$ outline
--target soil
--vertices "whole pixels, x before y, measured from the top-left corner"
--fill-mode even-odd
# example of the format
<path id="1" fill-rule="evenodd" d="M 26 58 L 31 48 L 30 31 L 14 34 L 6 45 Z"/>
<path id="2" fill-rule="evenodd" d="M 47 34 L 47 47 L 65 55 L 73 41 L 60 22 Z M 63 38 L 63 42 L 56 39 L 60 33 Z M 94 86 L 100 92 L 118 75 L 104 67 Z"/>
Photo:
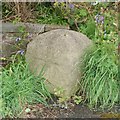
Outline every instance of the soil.
<path id="1" fill-rule="evenodd" d="M 117 106 L 110 110 L 111 111 L 105 110 L 104 112 L 96 110 L 91 110 L 85 105 L 76 105 L 73 103 L 68 103 L 67 108 L 56 107 L 56 106 L 47 107 L 42 104 L 28 105 L 23 112 L 22 116 L 20 117 L 29 118 L 120 118 L 120 106 Z M 26 109 L 29 109 L 29 112 L 26 112 Z"/>

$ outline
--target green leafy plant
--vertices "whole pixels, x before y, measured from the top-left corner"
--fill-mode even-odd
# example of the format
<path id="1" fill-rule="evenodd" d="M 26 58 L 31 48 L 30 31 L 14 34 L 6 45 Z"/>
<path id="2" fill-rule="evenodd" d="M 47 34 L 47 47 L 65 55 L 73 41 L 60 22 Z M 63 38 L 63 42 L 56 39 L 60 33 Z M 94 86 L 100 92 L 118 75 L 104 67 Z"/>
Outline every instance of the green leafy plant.
<path id="1" fill-rule="evenodd" d="M 21 18 L 20 17 L 16 17 L 13 21 L 13 24 L 16 24 L 21 21 Z"/>
<path id="2" fill-rule="evenodd" d="M 73 98 L 73 99 L 76 104 L 80 104 L 82 101 L 82 97 L 80 96 L 75 95 Z"/>
<path id="3" fill-rule="evenodd" d="M 67 102 L 69 98 L 69 97 L 65 95 L 65 90 L 61 87 L 56 88 L 54 89 L 55 95 L 59 96 L 57 102 L 57 104 L 61 104 L 59 105 L 64 106 L 65 105 L 66 107 L 67 103 Z"/>

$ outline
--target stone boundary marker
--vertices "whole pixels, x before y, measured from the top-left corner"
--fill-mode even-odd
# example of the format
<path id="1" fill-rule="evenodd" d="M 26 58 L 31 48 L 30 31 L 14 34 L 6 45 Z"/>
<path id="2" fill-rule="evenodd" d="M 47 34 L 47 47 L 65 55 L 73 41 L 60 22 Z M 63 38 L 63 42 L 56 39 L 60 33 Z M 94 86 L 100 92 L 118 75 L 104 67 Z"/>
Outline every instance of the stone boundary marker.
<path id="1" fill-rule="evenodd" d="M 35 37 L 27 46 L 26 55 L 25 54 L 26 62 L 30 64 L 29 65 L 30 71 L 36 74 L 34 75 L 39 75 L 40 72 L 43 67 L 44 72 L 44 76 L 46 79 L 45 83 L 49 91 L 53 94 L 55 94 L 62 97 L 66 99 L 69 98 L 76 93 L 77 90 L 79 89 L 78 84 L 81 79 L 82 72 L 81 67 L 83 59 L 83 55 L 91 48 L 93 44 L 91 40 L 85 35 L 79 32 L 73 31 L 74 30 L 59 29 L 55 29 L 57 30 L 52 30 L 48 32 L 46 32 Z"/>
<path id="2" fill-rule="evenodd" d="M 28 23 L 24 23 L 20 22 L 22 23 L 15 23 L 17 24 L 9 23 L 2 23 L 2 29 L 0 29 L 0 33 L 15 33 L 19 32 L 19 28 L 20 26 L 24 27 L 26 32 L 33 33 L 41 33 L 56 29 L 69 29 L 69 27 L 68 26 L 56 25 L 42 24 L 40 24 L 36 23 L 38 24 Z"/>

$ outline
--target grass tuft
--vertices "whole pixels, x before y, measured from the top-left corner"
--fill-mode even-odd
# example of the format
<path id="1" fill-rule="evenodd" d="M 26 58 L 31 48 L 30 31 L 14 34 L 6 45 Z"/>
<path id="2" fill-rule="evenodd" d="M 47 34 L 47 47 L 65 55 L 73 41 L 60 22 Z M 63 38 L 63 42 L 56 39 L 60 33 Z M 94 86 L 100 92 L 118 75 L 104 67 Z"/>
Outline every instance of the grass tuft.
<path id="1" fill-rule="evenodd" d="M 83 91 L 83 95 L 86 96 L 86 101 L 89 103 L 90 107 L 97 107 L 99 106 L 103 108 L 109 107 L 110 108 L 118 102 L 119 91 L 118 78 L 118 61 L 116 47 L 112 42 L 108 43 L 107 42 L 103 42 L 102 45 L 98 45 L 91 53 L 87 54 L 86 55 L 84 61 L 84 69 L 83 67 L 84 74 L 81 82 L 81 86 Z"/>
<path id="2" fill-rule="evenodd" d="M 0 112 L 2 117 L 19 117 L 23 111 L 23 110 L 27 104 L 41 103 L 45 105 L 47 105 L 47 104 L 46 100 L 50 97 L 51 97 L 49 92 L 47 90 L 44 83 L 45 82 L 45 78 L 43 76 L 43 71 L 42 69 L 39 76 L 35 76 L 30 72 L 28 68 L 28 64 L 24 63 L 26 62 L 22 60 L 21 62 L 15 63 L 13 62 L 8 69 L 4 68 L 3 67 L 2 76 L 2 82 L 1 80 L 2 86 L 2 92 L 0 95 L 1 96 L 0 103 L 1 108 L 2 108 Z"/>

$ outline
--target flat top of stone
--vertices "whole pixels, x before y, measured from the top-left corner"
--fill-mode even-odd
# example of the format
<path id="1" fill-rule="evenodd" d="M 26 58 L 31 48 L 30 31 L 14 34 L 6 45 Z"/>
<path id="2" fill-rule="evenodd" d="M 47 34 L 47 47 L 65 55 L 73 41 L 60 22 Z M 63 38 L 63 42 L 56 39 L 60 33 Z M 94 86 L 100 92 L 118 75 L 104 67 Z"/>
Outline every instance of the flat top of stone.
<path id="1" fill-rule="evenodd" d="M 43 43 L 44 43 L 45 41 L 46 45 L 50 46 L 50 45 L 55 43 L 52 43 L 56 41 L 57 43 L 61 41 L 65 42 L 66 44 L 67 42 L 67 46 L 70 46 L 70 44 L 76 45 L 76 43 L 78 44 L 82 44 L 80 49 L 84 48 L 87 44 L 91 44 L 91 40 L 85 35 L 79 32 L 73 31 L 74 30 L 59 29 L 55 29 L 57 30 L 52 30 L 39 35 L 36 37 L 35 37 L 33 41 L 37 40 L 38 43 L 39 41 Z M 63 43 L 62 45 L 63 49 L 65 47 Z"/>
<path id="2" fill-rule="evenodd" d="M 76 35 L 80 37 L 81 35 L 81 37 L 85 37 L 85 39 L 87 39 L 89 38 L 85 35 L 79 32 L 73 31 L 73 30 L 59 29 L 54 29 L 56 30 L 52 30 L 39 35 L 36 37 L 39 37 L 43 35 L 45 38 L 45 35 L 48 35 L 54 34 L 54 38 L 55 36 L 59 37 L 58 34 L 63 34 L 64 36 L 68 36 L 68 34 L 71 36 L 75 36 Z M 48 34 L 48 33 L 49 33 L 50 34 Z M 66 33 L 67 33 L 67 34 L 66 35 Z"/>

